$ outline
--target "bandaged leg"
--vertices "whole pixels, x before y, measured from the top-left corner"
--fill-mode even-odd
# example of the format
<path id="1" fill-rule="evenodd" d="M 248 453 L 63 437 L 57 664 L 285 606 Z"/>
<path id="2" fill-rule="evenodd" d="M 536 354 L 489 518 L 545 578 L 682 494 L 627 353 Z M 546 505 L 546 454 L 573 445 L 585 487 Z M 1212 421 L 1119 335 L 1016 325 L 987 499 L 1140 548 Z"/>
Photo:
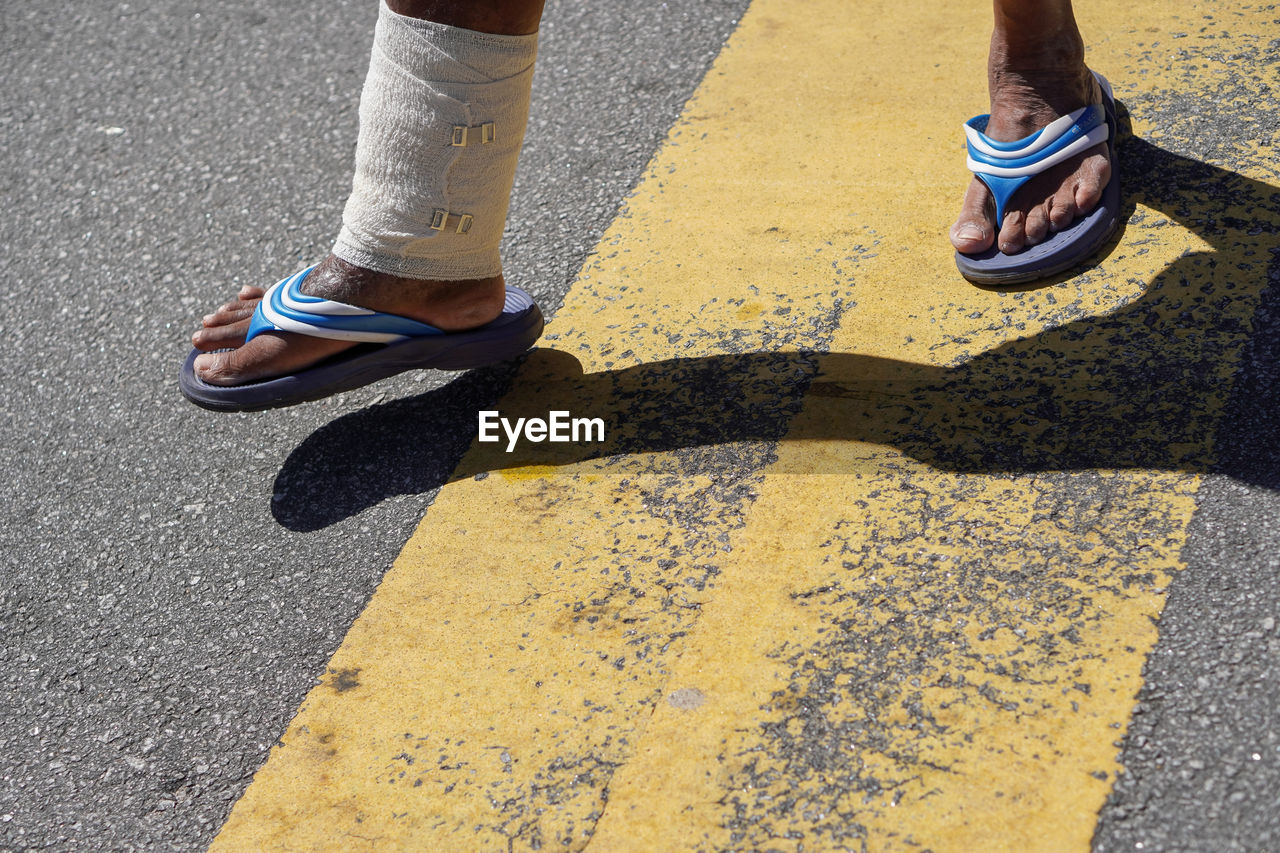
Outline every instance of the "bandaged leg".
<path id="1" fill-rule="evenodd" d="M 499 249 L 520 147 L 526 127 L 537 34 L 513 36 L 484 33 L 395 14 L 382 2 L 370 67 L 361 97 L 355 178 L 333 255 L 359 267 L 402 277 L 451 281 L 486 278 L 501 274 Z"/>

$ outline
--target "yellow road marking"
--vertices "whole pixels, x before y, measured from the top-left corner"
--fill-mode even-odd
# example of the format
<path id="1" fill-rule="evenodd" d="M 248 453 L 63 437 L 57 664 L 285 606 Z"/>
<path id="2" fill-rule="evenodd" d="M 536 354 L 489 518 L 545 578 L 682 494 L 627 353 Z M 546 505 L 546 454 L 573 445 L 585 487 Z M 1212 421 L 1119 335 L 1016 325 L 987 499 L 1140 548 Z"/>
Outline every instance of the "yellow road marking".
<path id="1" fill-rule="evenodd" d="M 1232 152 L 1258 181 L 1223 175 L 1134 142 L 1148 176 L 1127 234 L 1098 270 L 1056 287 L 1005 295 L 963 285 L 940 243 L 962 180 L 953 130 L 977 106 L 986 5 L 862 2 L 853 21 L 846 3 L 757 0 L 577 284 L 501 410 L 512 417 L 564 409 L 610 422 L 605 448 L 525 445 L 513 455 L 478 444 L 441 494 L 220 834 L 215 849 L 489 849 L 534 847 L 860 849 L 1084 849 L 1117 767 L 1114 756 L 1180 548 L 1219 409 L 1269 257 L 1257 222 L 1279 223 L 1265 148 Z M 1225 61 L 1177 63 L 1174 51 L 1212 45 L 1223 57 L 1265 45 L 1278 29 L 1245 6 L 1146 3 L 1088 10 L 1094 65 L 1110 73 L 1121 95 L 1154 108 L 1208 88 Z M 1243 75 L 1216 102 L 1258 94 L 1267 81 Z M 1138 124 L 1139 132 L 1177 148 L 1180 125 Z M 1215 40 L 1230 9 L 1231 51 Z M 1193 33 L 1173 48 L 1164 34 Z"/>

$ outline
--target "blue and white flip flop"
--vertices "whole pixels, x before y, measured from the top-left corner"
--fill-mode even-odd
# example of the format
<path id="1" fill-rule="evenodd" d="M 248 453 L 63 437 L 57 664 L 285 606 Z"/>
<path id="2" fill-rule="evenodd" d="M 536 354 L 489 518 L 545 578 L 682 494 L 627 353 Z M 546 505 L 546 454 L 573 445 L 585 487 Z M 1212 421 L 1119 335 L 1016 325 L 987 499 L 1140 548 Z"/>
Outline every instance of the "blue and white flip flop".
<path id="1" fill-rule="evenodd" d="M 980 254 L 956 253 L 956 264 L 967 279 L 978 284 L 1007 285 L 1047 278 L 1086 261 L 1103 246 L 1118 226 L 1120 207 L 1120 185 L 1115 145 L 1118 125 L 1112 89 L 1106 79 L 1095 73 L 1103 94 L 1103 104 L 1088 106 L 1062 117 L 1024 139 L 1013 142 L 997 142 L 984 134 L 990 115 L 980 115 L 965 124 L 968 147 L 967 167 L 990 188 L 996 203 L 996 223 L 1002 223 L 1009 200 L 1032 177 L 1100 143 L 1107 142 L 1112 166 L 1111 177 L 1096 208 L 1063 230 L 1049 234 L 1045 241 L 1010 256 L 1003 253 L 994 245 Z"/>
<path id="2" fill-rule="evenodd" d="M 217 386 L 202 381 L 194 372 L 194 362 L 200 352 L 193 349 L 184 363 L 179 384 L 183 395 L 201 407 L 221 411 L 252 411 L 292 405 L 350 390 L 411 369 L 463 370 L 517 358 L 533 346 L 545 326 L 541 312 L 528 293 L 508 286 L 501 316 L 484 326 L 463 332 L 448 332 L 402 316 L 387 314 L 302 294 L 301 284 L 313 267 L 286 278 L 269 289 L 254 311 L 246 341 L 266 331 L 283 331 L 324 338 L 357 342 L 355 346 L 302 371 L 262 381 L 234 386 Z"/>

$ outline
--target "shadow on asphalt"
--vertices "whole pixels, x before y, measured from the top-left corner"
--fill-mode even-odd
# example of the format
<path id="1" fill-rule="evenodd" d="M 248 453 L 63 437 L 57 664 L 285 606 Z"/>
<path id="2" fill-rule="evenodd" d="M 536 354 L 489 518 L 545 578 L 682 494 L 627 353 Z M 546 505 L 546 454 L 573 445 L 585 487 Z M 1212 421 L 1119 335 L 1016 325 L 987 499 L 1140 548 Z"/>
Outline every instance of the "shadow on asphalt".
<path id="1" fill-rule="evenodd" d="M 519 383 L 502 400 L 503 417 L 545 417 L 551 409 L 605 419 L 607 440 L 600 444 L 520 444 L 509 454 L 502 444 L 477 444 L 469 455 L 479 410 L 498 408 L 493 389 L 511 381 L 515 367 L 475 372 L 431 393 L 370 407 L 324 425 L 293 451 L 277 477 L 272 512 L 282 526 L 301 531 L 324 528 L 394 495 L 426 492 L 454 480 L 522 466 L 559 466 L 595 458 L 708 446 L 730 454 L 738 441 L 860 441 L 887 445 L 936 468 L 969 473 L 1120 468 L 1218 472 L 1271 488 L 1280 488 L 1280 468 L 1272 441 L 1280 432 L 1280 403 L 1274 393 L 1280 338 L 1280 189 L 1130 138 L 1119 149 L 1128 200 L 1159 210 L 1204 240 L 1214 250 L 1183 255 L 1154 277 L 1140 297 L 1107 316 L 1089 317 L 999 346 L 954 366 L 941 367 L 841 352 L 755 352 L 667 360 L 585 375 L 575 357 L 555 350 L 535 349 L 520 366 Z"/>

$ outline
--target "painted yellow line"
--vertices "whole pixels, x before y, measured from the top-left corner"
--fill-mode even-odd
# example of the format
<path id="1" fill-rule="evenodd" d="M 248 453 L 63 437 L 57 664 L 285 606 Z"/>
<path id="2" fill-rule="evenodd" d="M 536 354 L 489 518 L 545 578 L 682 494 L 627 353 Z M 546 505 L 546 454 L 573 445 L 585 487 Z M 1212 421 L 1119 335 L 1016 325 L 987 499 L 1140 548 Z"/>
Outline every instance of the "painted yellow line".
<path id="1" fill-rule="evenodd" d="M 757 0 L 588 266 L 501 410 L 510 417 L 563 409 L 609 421 L 606 446 L 524 445 L 513 455 L 478 444 L 439 497 L 219 835 L 214 849 L 714 849 L 1084 849 L 1117 767 L 1115 754 L 1181 545 L 1221 404 L 1268 263 L 1266 232 L 1280 221 L 1265 147 L 1224 148 L 1252 180 L 1177 157 L 1191 131 L 1171 103 L 1213 93 L 1213 105 L 1234 116 L 1268 84 L 1263 75 L 1219 73 L 1277 36 L 1276 25 L 1244 5 L 1144 3 L 1086 10 L 1094 61 L 1134 105 L 1136 130 L 1157 144 L 1131 142 L 1139 203 L 1123 239 L 1098 270 L 1051 288 L 1002 295 L 964 285 L 940 243 L 963 181 L 953 129 L 978 106 L 987 5 L 862 2 L 853 21 L 847 3 Z M 1177 52 L 1200 48 L 1205 61 L 1189 64 Z"/>
<path id="2" fill-rule="evenodd" d="M 929 104 L 893 114 L 892 136 L 859 176 L 870 188 L 845 199 L 855 209 L 891 194 L 898 206 L 874 213 L 882 253 L 855 268 L 857 308 L 845 318 L 806 404 L 768 475 L 716 595 L 683 648 L 668 690 L 698 692 L 702 705 L 660 704 L 634 757 L 612 779 L 609 805 L 593 839 L 594 849 L 1088 850 L 1098 811 L 1119 768 L 1116 755 L 1193 506 L 1192 499 L 1249 316 L 1266 281 L 1269 244 L 1280 218 L 1275 187 L 1191 164 L 1153 146 L 1132 142 L 1133 162 L 1154 171 L 1129 177 L 1141 203 L 1121 244 L 1097 271 L 1059 287 L 1011 295 L 956 287 L 947 257 L 921 246 L 949 220 L 953 191 L 913 166 L 936 158 L 936 116 L 971 98 L 956 46 L 980 44 L 981 7 L 860 5 L 859 54 L 878 82 L 876 102 L 844 104 L 840 92 L 805 109 L 873 127 L 891 104 Z M 1232 51 L 1256 60 L 1279 26 L 1250 10 L 1129 3 L 1087 9 L 1086 31 L 1109 35 L 1093 47 L 1092 59 L 1141 105 L 1203 108 Z M 757 3 L 720 69 L 727 79 L 765 79 L 762 44 L 778 55 L 811 57 L 814 77 L 841 60 L 841 34 L 824 25 L 839 9 L 786 15 L 784 4 Z M 1228 109 L 1245 118 L 1266 89 L 1266 64 L 1246 62 Z M 1276 175 L 1269 150 L 1232 140 L 1230 127 L 1222 131 L 1240 162 L 1262 179 Z M 1187 143 L 1197 124 L 1139 125 L 1138 133 L 1175 148 Z M 812 148 L 838 150 L 842 125 L 835 121 Z M 1220 57 L 1200 68 L 1175 60 L 1182 50 Z M 1205 197 L 1159 185 L 1203 182 Z M 1186 30 L 1199 31 L 1193 42 L 1155 49 Z M 1236 34 L 1230 52 L 1213 47 L 1227 29 Z"/>

